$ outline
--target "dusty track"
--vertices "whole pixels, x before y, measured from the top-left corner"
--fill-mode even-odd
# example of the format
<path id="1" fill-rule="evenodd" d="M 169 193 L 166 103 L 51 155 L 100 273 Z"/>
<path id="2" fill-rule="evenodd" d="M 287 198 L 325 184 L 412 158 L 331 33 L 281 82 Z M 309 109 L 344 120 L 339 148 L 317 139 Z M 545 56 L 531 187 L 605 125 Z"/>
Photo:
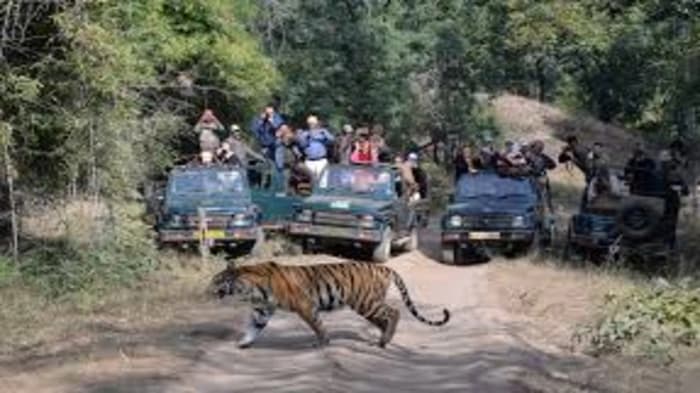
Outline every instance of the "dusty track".
<path id="1" fill-rule="evenodd" d="M 234 345 L 249 311 L 226 304 L 213 304 L 205 321 L 190 318 L 171 331 L 152 332 L 143 338 L 142 350 L 136 348 L 93 359 L 80 359 L 72 364 L 60 363 L 22 371 L 0 382 L 1 392 L 203 392 L 451 392 L 667 392 L 684 391 L 679 384 L 670 384 L 663 373 L 645 371 L 574 354 L 553 345 L 538 326 L 528 319 L 505 311 L 495 299 L 498 289 L 492 287 L 488 275 L 491 264 L 455 268 L 438 264 L 430 256 L 436 240 L 435 233 L 422 235 L 423 248 L 428 254 L 417 252 L 396 257 L 387 264 L 401 273 L 422 313 L 430 318 L 439 318 L 442 306 L 452 310 L 452 320 L 446 326 L 435 328 L 421 324 L 408 313 L 394 289 L 390 294 L 391 302 L 401 309 L 402 317 L 393 341 L 386 349 L 377 348 L 378 331 L 350 310 L 323 315 L 324 322 L 330 333 L 331 344 L 323 349 L 313 348 L 314 337 L 305 324 L 294 315 L 278 312 L 252 349 L 241 350 Z M 324 256 L 289 258 L 288 263 L 327 262 L 333 258 Z"/>

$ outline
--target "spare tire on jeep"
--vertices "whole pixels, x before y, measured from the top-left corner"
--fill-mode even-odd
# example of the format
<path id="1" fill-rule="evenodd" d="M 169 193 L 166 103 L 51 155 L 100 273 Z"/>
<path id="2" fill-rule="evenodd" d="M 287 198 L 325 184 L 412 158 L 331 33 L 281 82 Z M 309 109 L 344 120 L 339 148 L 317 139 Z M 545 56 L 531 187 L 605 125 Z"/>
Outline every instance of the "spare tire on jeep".
<path id="1" fill-rule="evenodd" d="M 628 239 L 635 240 L 640 240 L 649 238 L 654 234 L 663 216 L 663 210 L 664 208 L 663 199 L 655 198 L 641 198 L 637 197 L 624 201 L 618 210 L 616 220 L 617 225 L 622 235 Z"/>

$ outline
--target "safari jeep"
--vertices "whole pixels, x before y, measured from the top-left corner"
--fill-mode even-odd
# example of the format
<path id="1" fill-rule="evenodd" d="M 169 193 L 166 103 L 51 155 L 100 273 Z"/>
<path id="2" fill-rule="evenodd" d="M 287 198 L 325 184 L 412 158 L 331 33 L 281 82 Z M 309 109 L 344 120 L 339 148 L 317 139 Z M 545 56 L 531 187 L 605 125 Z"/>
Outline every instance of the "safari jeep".
<path id="1" fill-rule="evenodd" d="M 564 252 L 565 260 L 578 255 L 594 261 L 615 260 L 621 259 L 636 262 L 670 260 L 676 257 L 675 249 L 671 245 L 675 236 L 674 227 L 670 221 L 674 219 L 665 214 L 665 188 L 663 180 L 653 173 L 649 174 L 644 188 L 632 194 L 626 185 L 615 180 L 623 178 L 621 170 L 610 170 L 608 183 L 617 184 L 616 191 L 595 196 L 585 193 L 580 211 L 572 216 L 569 225 Z"/>
<path id="2" fill-rule="evenodd" d="M 397 249 L 408 251 L 416 249 L 418 245 L 418 228 L 425 212 L 426 201 L 408 203 L 401 195 L 400 183 L 398 173 L 389 166 L 330 165 L 314 186 L 312 194 L 298 205 L 293 221 L 289 224 L 289 234 L 301 242 L 305 250 L 324 245 L 337 245 L 352 246 L 358 249 L 368 251 L 375 262 L 384 262 L 390 258 L 392 250 Z"/>
<path id="3" fill-rule="evenodd" d="M 294 214 L 295 206 L 299 204 L 308 191 L 296 190 L 292 190 L 284 184 L 289 181 L 284 174 L 279 172 L 271 161 L 265 162 L 257 162 L 249 164 L 247 168 L 247 172 L 251 191 L 251 197 L 253 201 L 260 209 L 260 225 L 267 231 L 277 230 L 276 231 L 284 230 Z"/>
<path id="4" fill-rule="evenodd" d="M 444 263 L 451 264 L 462 262 L 468 255 L 479 254 L 491 255 L 492 251 L 497 250 L 512 254 L 551 243 L 554 231 L 553 221 L 545 214 L 545 200 L 534 178 L 506 176 L 488 170 L 463 175 L 457 183 L 455 193 L 441 221 L 442 233 L 442 258 Z"/>
<path id="5" fill-rule="evenodd" d="M 234 166 L 183 166 L 174 168 L 170 173 L 163 195 L 159 198 L 161 203 L 157 213 L 156 228 L 160 245 L 169 245 L 188 246 L 203 243 L 208 247 L 222 247 L 241 249 L 249 251 L 264 241 L 264 235 L 259 225 L 260 213 L 258 208 L 253 204 L 246 174 L 243 170 Z"/>

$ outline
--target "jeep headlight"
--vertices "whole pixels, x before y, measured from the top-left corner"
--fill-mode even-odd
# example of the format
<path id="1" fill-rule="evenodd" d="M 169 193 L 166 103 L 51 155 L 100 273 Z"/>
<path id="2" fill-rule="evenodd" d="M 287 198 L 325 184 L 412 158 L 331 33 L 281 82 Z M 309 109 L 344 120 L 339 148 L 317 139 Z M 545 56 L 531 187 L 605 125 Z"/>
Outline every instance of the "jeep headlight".
<path id="1" fill-rule="evenodd" d="M 360 217 L 359 223 L 360 227 L 368 229 L 373 229 L 377 226 L 377 222 L 374 217 L 374 216 L 370 215 L 365 215 Z"/>
<path id="2" fill-rule="evenodd" d="M 518 215 L 519 216 L 514 216 L 512 222 L 512 226 L 516 228 L 522 228 L 526 227 L 526 220 L 524 216 Z"/>
<path id="3" fill-rule="evenodd" d="M 303 210 L 297 214 L 297 218 L 296 216 L 297 221 L 306 222 L 311 222 L 312 220 L 312 211 L 308 209 Z"/>
<path id="4" fill-rule="evenodd" d="M 450 217 L 448 223 L 450 227 L 461 227 L 463 223 L 462 217 L 458 215 L 454 215 Z"/>
<path id="5" fill-rule="evenodd" d="M 237 214 L 235 215 L 234 215 L 229 223 L 229 226 L 234 227 L 242 227 L 251 226 L 253 223 L 253 218 L 250 216 L 246 214 Z"/>

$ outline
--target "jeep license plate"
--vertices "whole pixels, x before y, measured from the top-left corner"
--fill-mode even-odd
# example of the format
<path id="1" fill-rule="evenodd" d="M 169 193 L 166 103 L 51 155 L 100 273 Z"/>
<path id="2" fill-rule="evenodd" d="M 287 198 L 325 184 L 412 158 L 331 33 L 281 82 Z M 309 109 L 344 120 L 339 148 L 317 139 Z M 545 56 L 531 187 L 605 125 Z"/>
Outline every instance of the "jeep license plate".
<path id="1" fill-rule="evenodd" d="M 225 231 L 221 230 L 209 230 L 205 232 L 204 237 L 206 239 L 221 239 L 225 238 Z M 201 239 L 202 236 L 200 231 L 196 231 L 194 234 L 194 238 L 197 239 Z"/>
<path id="2" fill-rule="evenodd" d="M 478 240 L 495 240 L 500 239 L 500 232 L 470 232 L 469 235 L 469 239 Z"/>

